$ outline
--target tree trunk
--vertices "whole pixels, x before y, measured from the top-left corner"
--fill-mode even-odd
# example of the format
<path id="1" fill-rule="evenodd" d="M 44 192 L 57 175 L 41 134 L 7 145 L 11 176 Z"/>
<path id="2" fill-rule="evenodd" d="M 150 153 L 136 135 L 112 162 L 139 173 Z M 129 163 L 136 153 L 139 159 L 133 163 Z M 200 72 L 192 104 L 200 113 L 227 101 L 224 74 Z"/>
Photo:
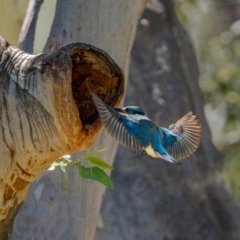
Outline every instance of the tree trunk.
<path id="1" fill-rule="evenodd" d="M 101 129 L 101 122 L 87 87 L 99 95 L 109 104 L 116 107 L 120 103 L 124 89 L 124 78 L 121 70 L 105 52 L 90 45 L 76 43 L 61 48 L 50 54 L 30 55 L 10 45 L 0 36 L 0 122 L 1 126 L 0 137 L 1 146 L 0 150 L 1 162 L 1 176 L 0 187 L 1 191 L 0 232 L 1 239 L 8 240 L 12 227 L 14 218 L 26 196 L 30 183 L 36 180 L 39 175 L 43 173 L 50 164 L 60 157 L 67 154 L 85 149 L 92 145 Z"/>
<path id="2" fill-rule="evenodd" d="M 141 23 L 138 27 L 136 39 L 132 51 L 129 82 L 127 90 L 125 105 L 140 105 L 145 111 L 147 116 L 159 125 L 166 127 L 189 111 L 193 111 L 200 119 L 203 125 L 202 142 L 197 152 L 183 162 L 184 168 L 159 160 L 144 155 L 143 157 L 137 156 L 131 151 L 121 146 L 117 154 L 115 164 L 115 171 L 111 173 L 115 186 L 115 192 L 107 191 L 103 203 L 101 211 L 103 223 L 96 233 L 95 240 L 144 240 L 148 239 L 155 240 L 211 240 L 215 239 L 222 240 L 236 240 L 240 238 L 240 213 L 239 208 L 225 185 L 221 174 L 222 166 L 222 159 L 211 142 L 209 129 L 204 118 L 203 105 L 198 86 L 198 78 L 199 74 L 196 59 L 189 38 L 176 18 L 171 2 L 167 0 L 156 1 L 151 0 L 147 5 L 142 17 Z"/>
<path id="3" fill-rule="evenodd" d="M 48 43 L 52 42 L 52 36 L 56 35 L 57 41 L 64 45 L 73 42 L 79 41 L 92 44 L 108 52 L 123 70 L 126 77 L 128 74 L 129 60 L 130 52 L 135 35 L 137 23 L 147 0 L 135 0 L 131 1 L 125 0 L 100 0 L 97 5 L 95 0 L 76 0 L 68 1 L 58 0 L 56 5 L 54 1 L 44 1 L 47 7 L 39 6 L 43 1 L 39 0 L 31 0 L 29 6 L 27 16 L 24 23 L 19 41 L 19 45 L 26 51 L 30 53 L 36 51 L 39 40 L 47 50 Z M 32 184 L 27 199 L 19 213 L 16 219 L 12 236 L 12 239 L 64 239 L 72 239 L 91 240 L 94 236 L 96 225 L 99 221 L 99 211 L 105 188 L 98 183 L 93 182 L 89 180 L 82 180 L 80 185 L 78 173 L 69 167 L 68 172 L 70 187 L 68 193 L 64 189 L 64 183 L 62 171 L 47 172 L 36 182 Z M 100 156 L 111 165 L 118 145 L 106 134 L 101 134 L 93 148 L 107 148 L 109 149 Z M 48 11 L 54 7 L 54 11 L 50 12 Z M 38 26 L 44 26 L 40 31 Z M 52 22 L 51 16 L 55 14 Z"/>

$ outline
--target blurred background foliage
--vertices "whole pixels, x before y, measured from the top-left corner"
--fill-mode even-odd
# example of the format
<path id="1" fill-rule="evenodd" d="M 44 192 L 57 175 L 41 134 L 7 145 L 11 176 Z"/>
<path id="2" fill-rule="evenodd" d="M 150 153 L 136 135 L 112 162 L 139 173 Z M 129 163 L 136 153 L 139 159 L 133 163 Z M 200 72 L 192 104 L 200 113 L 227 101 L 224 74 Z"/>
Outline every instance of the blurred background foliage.
<path id="1" fill-rule="evenodd" d="M 192 39 L 193 44 L 195 48 L 198 60 L 200 71 L 199 83 L 205 105 L 205 114 L 212 132 L 212 139 L 215 145 L 224 156 L 224 166 L 223 170 L 226 181 L 236 197 L 240 202 L 240 0 L 172 0 L 174 4 L 176 12 L 181 23 L 185 28 Z M 29 0 L 24 0 L 20 1 L 16 0 L 0 0 L 0 33 L 11 43 L 16 45 L 19 33 L 27 7 Z M 8 19 L 8 25 L 4 24 L 4 19 Z M 10 13 L 17 12 L 16 16 Z"/>
<path id="2" fill-rule="evenodd" d="M 224 156 L 224 166 L 223 170 L 225 179 L 236 198 L 240 201 L 240 0 L 173 0 L 178 17 L 180 21 L 191 36 L 196 52 L 200 69 L 199 85 L 201 90 L 205 105 L 205 114 L 211 129 L 213 142 L 218 149 Z"/>

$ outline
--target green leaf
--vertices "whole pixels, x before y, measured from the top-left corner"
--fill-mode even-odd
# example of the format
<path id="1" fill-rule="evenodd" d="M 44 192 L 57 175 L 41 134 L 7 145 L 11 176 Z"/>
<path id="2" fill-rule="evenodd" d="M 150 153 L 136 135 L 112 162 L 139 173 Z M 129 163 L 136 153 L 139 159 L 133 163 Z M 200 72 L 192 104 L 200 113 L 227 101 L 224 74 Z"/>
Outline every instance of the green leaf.
<path id="1" fill-rule="evenodd" d="M 101 159 L 95 156 L 89 155 L 84 158 L 90 163 L 99 167 L 109 169 L 113 169 L 113 166 L 110 165 L 105 162 Z"/>
<path id="2" fill-rule="evenodd" d="M 71 162 L 71 160 L 67 159 L 66 159 L 61 162 L 64 166 L 65 166 Z"/>
<path id="3" fill-rule="evenodd" d="M 95 151 L 100 153 L 106 151 L 107 149 L 108 148 L 104 148 L 102 149 L 95 149 Z"/>
<path id="4" fill-rule="evenodd" d="M 66 170 L 66 167 L 65 169 L 66 165 L 62 164 L 59 165 L 64 174 L 65 180 L 64 187 L 67 192 L 69 189 L 69 182 Z"/>
<path id="5" fill-rule="evenodd" d="M 61 163 L 59 162 L 55 162 L 50 165 L 55 167 L 56 166 L 60 166 Z"/>
<path id="6" fill-rule="evenodd" d="M 111 189 L 114 189 L 114 186 L 112 181 L 108 175 L 101 169 L 97 167 L 89 167 L 87 168 L 83 166 L 78 162 L 73 164 L 78 167 L 79 175 L 83 178 L 87 179 L 91 179 L 97 181 L 101 183 L 107 187 Z"/>

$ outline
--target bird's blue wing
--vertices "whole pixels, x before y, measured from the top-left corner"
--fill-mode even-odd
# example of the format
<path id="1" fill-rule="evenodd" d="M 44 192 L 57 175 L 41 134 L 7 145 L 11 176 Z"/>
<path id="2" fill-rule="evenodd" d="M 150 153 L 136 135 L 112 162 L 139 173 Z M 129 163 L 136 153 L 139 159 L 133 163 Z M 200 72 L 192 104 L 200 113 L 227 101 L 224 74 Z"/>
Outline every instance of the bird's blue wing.
<path id="1" fill-rule="evenodd" d="M 91 94 L 100 116 L 103 124 L 109 134 L 117 141 L 124 146 L 134 150 L 143 150 L 144 148 L 138 137 L 139 131 L 139 126 L 137 122 L 131 119 L 127 119 L 127 117 L 123 116 L 106 104 L 97 96 L 93 93 L 91 91 Z"/>
<path id="2" fill-rule="evenodd" d="M 169 128 L 170 129 L 159 127 L 159 132 L 163 140 L 162 142 L 164 147 L 171 156 L 176 159 L 179 160 L 183 159 L 187 157 L 195 151 L 198 147 L 200 143 L 201 137 L 201 125 L 198 119 L 195 118 L 197 117 L 191 113 L 193 112 L 189 112 L 189 113 L 175 123 L 170 125 Z"/>
<path id="3" fill-rule="evenodd" d="M 178 138 L 178 135 L 174 133 L 170 130 L 166 128 L 160 127 L 159 126 L 158 130 L 162 139 L 162 144 L 165 149 L 170 148 L 168 147 L 173 147 Z"/>

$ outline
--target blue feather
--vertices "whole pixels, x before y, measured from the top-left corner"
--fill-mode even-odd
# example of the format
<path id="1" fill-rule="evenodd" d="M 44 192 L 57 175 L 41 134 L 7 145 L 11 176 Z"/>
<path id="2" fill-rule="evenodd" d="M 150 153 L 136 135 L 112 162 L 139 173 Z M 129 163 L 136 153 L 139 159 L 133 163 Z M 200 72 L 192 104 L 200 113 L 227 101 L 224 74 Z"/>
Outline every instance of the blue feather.
<path id="1" fill-rule="evenodd" d="M 162 138 L 162 140 L 164 148 L 173 147 L 175 143 L 178 139 L 178 136 L 175 134 L 170 130 L 162 127 L 158 127 L 158 129 L 159 133 Z"/>
<path id="2" fill-rule="evenodd" d="M 137 150 L 146 151 L 151 156 L 157 158 L 162 158 L 168 161 L 176 164 L 180 164 L 176 159 L 180 160 L 188 156 L 196 150 L 199 145 L 201 137 L 201 125 L 191 111 L 175 123 L 170 125 L 169 129 L 157 126 L 149 119 L 145 116 L 144 112 L 140 107 L 130 106 L 123 108 L 113 109 L 102 101 L 101 99 L 91 92 L 95 104 L 97 108 L 103 124 L 111 136 L 120 143 L 125 146 L 136 151 Z"/>

